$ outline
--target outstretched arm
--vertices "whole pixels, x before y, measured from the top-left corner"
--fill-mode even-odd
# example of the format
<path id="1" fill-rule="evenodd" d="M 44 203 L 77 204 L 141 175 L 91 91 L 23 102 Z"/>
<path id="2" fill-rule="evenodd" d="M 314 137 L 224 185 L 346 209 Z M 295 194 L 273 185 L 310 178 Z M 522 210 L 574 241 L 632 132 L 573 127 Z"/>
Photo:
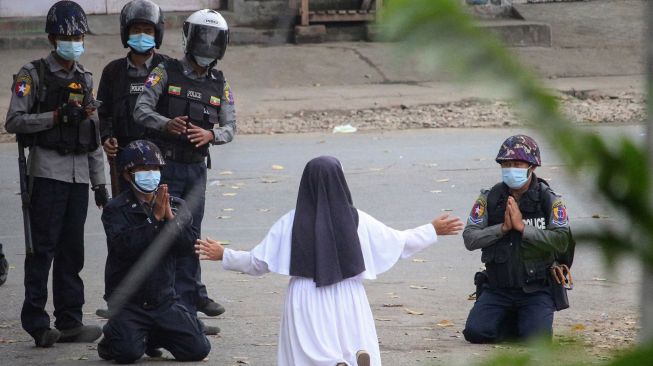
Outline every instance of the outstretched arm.
<path id="1" fill-rule="evenodd" d="M 263 261 L 256 258 L 248 251 L 237 251 L 225 248 L 217 241 L 208 237 L 204 240 L 198 239 L 195 246 L 196 252 L 200 257 L 201 260 L 212 260 L 216 261 L 223 260 L 223 268 L 227 270 L 238 271 L 252 275 L 259 276 L 269 272 L 267 264 Z"/>

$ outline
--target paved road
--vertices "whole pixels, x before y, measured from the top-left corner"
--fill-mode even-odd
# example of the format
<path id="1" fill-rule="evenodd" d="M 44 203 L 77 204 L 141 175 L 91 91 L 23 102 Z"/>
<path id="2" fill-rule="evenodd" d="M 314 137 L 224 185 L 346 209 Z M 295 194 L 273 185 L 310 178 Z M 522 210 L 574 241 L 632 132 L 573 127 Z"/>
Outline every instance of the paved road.
<path id="1" fill-rule="evenodd" d="M 488 187 L 499 179 L 499 169 L 492 159 L 504 137 L 522 131 L 507 129 L 439 129 L 378 133 L 360 133 L 348 135 L 317 134 L 258 136 L 239 136 L 232 144 L 212 149 L 214 169 L 210 171 L 203 233 L 230 242 L 233 249 L 248 249 L 255 245 L 279 216 L 294 207 L 296 191 L 304 164 L 312 157 L 329 154 L 339 157 L 343 163 L 356 206 L 396 228 L 408 228 L 427 222 L 444 210 L 465 218 L 481 187 Z M 366 286 L 377 324 L 385 365 L 444 364 L 466 364 L 492 351 L 492 347 L 468 345 L 460 335 L 471 302 L 465 299 L 472 290 L 472 276 L 480 264 L 480 252 L 466 252 L 459 237 L 445 237 L 434 247 L 416 256 L 420 261 L 408 260 L 400 262 L 390 271 Z M 277 275 L 268 275 L 258 278 L 223 271 L 217 263 L 203 263 L 204 280 L 211 295 L 226 306 L 227 312 L 217 320 L 205 319 L 207 323 L 219 325 L 223 330 L 221 336 L 211 338 L 213 348 L 208 364 L 235 365 L 240 359 L 252 365 L 274 365 L 279 319 L 287 278 Z M 22 228 L 17 183 L 15 144 L 0 144 L 0 239 L 5 245 L 7 257 L 13 266 L 8 281 L 0 290 L 0 364 L 77 364 L 98 361 L 93 345 L 60 345 L 48 350 L 34 350 L 32 341 L 20 328 L 19 315 L 22 298 Z M 629 262 L 614 274 L 603 269 L 601 257 L 592 247 L 580 247 L 574 269 L 577 286 L 571 295 L 572 308 L 557 315 L 557 333 L 569 332 L 569 324 L 590 322 L 596 319 L 619 319 L 636 314 L 639 267 Z M 568 179 L 548 144 L 542 143 L 544 167 L 537 171 L 566 197 L 574 230 L 618 222 L 615 215 L 602 207 L 583 186 Z M 97 207 L 90 207 L 86 228 L 86 265 L 82 275 L 86 284 L 86 322 L 102 324 L 92 313 L 103 304 L 103 269 L 106 250 Z M 602 135 L 613 136 L 624 133 L 641 139 L 642 126 L 603 126 L 597 129 Z M 436 326 L 442 319 L 454 322 L 452 327 Z M 610 217 L 600 221 L 590 217 L 596 212 Z M 405 308 L 425 313 L 421 315 L 409 315 Z M 384 303 L 404 306 L 384 308 Z M 282 170 L 272 169 L 274 164 L 283 166 Z M 427 287 L 413 290 L 412 285 Z"/>

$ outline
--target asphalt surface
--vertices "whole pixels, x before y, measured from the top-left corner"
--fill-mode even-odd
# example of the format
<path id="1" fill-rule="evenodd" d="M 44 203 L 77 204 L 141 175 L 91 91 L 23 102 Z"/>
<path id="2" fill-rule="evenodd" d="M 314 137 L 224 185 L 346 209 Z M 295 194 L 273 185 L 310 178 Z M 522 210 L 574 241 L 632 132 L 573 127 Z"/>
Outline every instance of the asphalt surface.
<path id="1" fill-rule="evenodd" d="M 229 145 L 212 148 L 214 169 L 210 171 L 203 234 L 229 242 L 234 249 L 251 249 L 278 217 L 293 208 L 303 165 L 311 158 L 325 154 L 336 155 L 343 163 L 356 206 L 398 230 L 424 224 L 443 212 L 466 218 L 480 188 L 488 188 L 499 179 L 499 170 L 492 158 L 505 137 L 523 130 L 463 128 L 361 133 L 346 135 L 318 134 L 240 135 Z M 222 65 L 235 93 L 239 116 L 282 116 L 302 110 L 355 109 L 448 102 L 485 95 L 489 92 L 454 85 L 445 69 L 435 75 L 422 73 L 411 56 L 395 54 L 393 44 L 363 42 L 315 45 L 251 46 L 230 47 Z M 366 284 L 381 344 L 382 358 L 385 365 L 467 365 L 494 351 L 494 347 L 466 344 L 461 334 L 471 303 L 466 296 L 473 291 L 473 274 L 480 266 L 480 253 L 465 251 L 461 236 L 443 238 L 436 246 L 398 264 L 377 280 Z M 553 47 L 512 49 L 519 57 L 558 90 L 643 90 L 643 0 L 599 1 L 518 6 L 528 20 L 552 23 Z M 203 319 L 222 328 L 222 335 L 210 338 L 213 346 L 208 365 L 274 365 L 281 307 L 288 278 L 273 274 L 257 278 L 223 271 L 218 263 L 204 263 L 204 280 L 211 295 L 228 309 L 219 319 Z M 19 316 L 23 298 L 22 271 L 24 254 L 15 143 L 0 144 L 0 238 L 11 266 L 8 282 L 0 288 L 0 365 L 100 363 L 94 345 L 61 344 L 47 350 L 34 348 L 31 338 L 21 330 Z M 616 272 L 608 271 L 597 249 L 579 246 L 574 267 L 575 290 L 570 294 L 571 308 L 556 315 L 556 334 L 568 334 L 573 324 L 614 323 L 637 317 L 639 280 L 639 268 L 634 260 L 623 261 Z M 602 206 L 599 200 L 578 180 L 570 180 L 547 142 L 541 141 L 544 165 L 539 171 L 567 201 L 574 232 L 600 225 L 620 225 L 617 214 Z M 93 313 L 103 305 L 103 274 L 106 246 L 97 208 L 91 204 L 86 226 L 86 264 L 82 276 L 86 285 L 85 321 L 89 324 L 104 324 Z M 82 63 L 95 74 L 96 86 L 106 63 L 125 54 L 117 36 L 89 36 Z M 7 86 L 0 89 L 0 115 L 5 115 L 11 91 L 11 77 L 25 62 L 44 56 L 48 50 L 0 50 L 0 75 Z M 641 125 L 594 127 L 605 137 L 624 133 L 642 139 Z M 162 51 L 176 57 L 180 55 L 180 33 L 167 32 Z M 452 326 L 437 326 L 446 319 Z M 406 309 L 424 314 L 411 316 Z"/>
<path id="2" fill-rule="evenodd" d="M 203 234 L 228 242 L 233 249 L 250 249 L 259 241 L 278 217 L 294 207 L 297 189 L 303 167 L 308 160 L 319 155 L 332 155 L 341 158 L 356 206 L 395 228 L 404 229 L 422 224 L 445 212 L 465 219 L 481 188 L 490 186 L 500 179 L 499 170 L 493 158 L 502 140 L 509 135 L 526 131 L 509 129 L 430 129 L 387 133 L 323 134 L 292 134 L 261 136 L 239 136 L 231 144 L 212 148 L 214 169 L 210 171 Z M 376 281 L 365 283 L 376 322 L 384 363 L 388 365 L 424 364 L 429 365 L 469 364 L 492 352 L 493 346 L 468 345 L 460 335 L 472 302 L 466 296 L 473 291 L 472 280 L 474 273 L 480 266 L 480 253 L 465 251 L 461 236 L 445 237 L 436 245 L 410 259 L 402 261 Z M 271 274 L 259 278 L 224 271 L 217 262 L 203 262 L 203 278 L 211 295 L 228 309 L 217 319 L 203 319 L 222 328 L 221 336 L 210 337 L 213 348 L 207 363 L 215 365 L 234 365 L 241 361 L 254 365 L 274 365 L 282 302 L 288 277 Z M 0 364 L 72 364 L 100 362 L 94 345 L 59 344 L 49 350 L 35 349 L 31 338 L 22 331 L 19 318 L 23 292 L 22 278 L 23 238 L 16 164 L 17 153 L 14 144 L 0 144 L 0 237 L 12 268 L 7 283 L 0 288 Z M 570 295 L 572 308 L 556 315 L 556 333 L 568 334 L 570 324 L 591 322 L 596 319 L 620 319 L 636 315 L 640 268 L 629 259 L 614 273 L 606 269 L 599 253 L 593 247 L 579 247 L 573 271 L 576 287 Z M 544 165 L 537 172 L 566 198 L 574 231 L 619 223 L 616 215 L 603 207 L 582 182 L 570 180 L 548 143 L 540 139 Z M 103 304 L 103 270 L 106 253 L 105 239 L 99 218 L 100 211 L 91 204 L 86 225 L 86 264 L 82 274 L 86 287 L 85 323 L 104 324 L 92 313 Z M 624 133 L 641 140 L 643 128 L 639 125 L 597 127 L 598 134 L 613 137 Z M 443 327 L 435 325 L 444 320 L 452 321 L 453 326 Z M 424 314 L 411 316 L 407 309 Z M 595 213 L 607 218 L 593 220 Z"/>

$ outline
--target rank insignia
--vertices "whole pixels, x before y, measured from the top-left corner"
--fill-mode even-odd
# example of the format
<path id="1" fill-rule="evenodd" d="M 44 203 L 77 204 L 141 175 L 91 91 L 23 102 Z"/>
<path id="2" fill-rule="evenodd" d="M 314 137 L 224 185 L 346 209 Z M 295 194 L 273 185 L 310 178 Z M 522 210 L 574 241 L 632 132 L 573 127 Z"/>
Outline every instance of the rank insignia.
<path id="1" fill-rule="evenodd" d="M 484 219 L 484 215 L 486 211 L 487 204 L 485 199 L 481 198 L 479 198 L 475 203 L 470 214 L 469 218 L 469 222 L 474 224 L 478 224 L 482 223 Z"/>
<path id="2" fill-rule="evenodd" d="M 23 97 L 29 94 L 29 93 L 31 89 L 32 78 L 28 75 L 23 75 L 18 77 L 16 81 L 14 90 L 16 95 L 19 97 Z"/>
<path id="3" fill-rule="evenodd" d="M 564 204 L 561 199 L 557 199 L 553 202 L 552 213 L 552 223 L 557 226 L 568 226 L 568 219 L 567 210 Z"/>
<path id="4" fill-rule="evenodd" d="M 75 82 L 71 82 L 68 86 L 68 88 L 76 90 L 78 90 L 82 89 L 82 88 L 81 84 Z"/>

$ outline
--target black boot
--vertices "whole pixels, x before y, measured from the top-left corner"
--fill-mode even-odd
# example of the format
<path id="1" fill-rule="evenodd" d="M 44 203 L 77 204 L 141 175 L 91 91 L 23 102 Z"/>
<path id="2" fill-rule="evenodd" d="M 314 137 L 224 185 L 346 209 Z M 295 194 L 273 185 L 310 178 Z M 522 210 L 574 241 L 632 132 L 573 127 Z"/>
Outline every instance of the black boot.
<path id="1" fill-rule="evenodd" d="M 50 329 L 48 328 L 35 333 L 33 336 L 36 346 L 44 348 L 50 347 L 60 339 L 61 333 L 56 329 Z"/>
<path id="2" fill-rule="evenodd" d="M 96 325 L 83 325 L 76 328 L 61 330 L 61 336 L 58 341 L 60 343 L 91 343 L 98 339 L 102 335 L 102 331 L 100 327 Z"/>
<path id="3" fill-rule="evenodd" d="M 201 312 L 209 316 L 218 316 L 225 312 L 225 308 L 220 304 L 216 302 L 209 298 L 199 298 L 197 305 L 197 311 Z"/>

